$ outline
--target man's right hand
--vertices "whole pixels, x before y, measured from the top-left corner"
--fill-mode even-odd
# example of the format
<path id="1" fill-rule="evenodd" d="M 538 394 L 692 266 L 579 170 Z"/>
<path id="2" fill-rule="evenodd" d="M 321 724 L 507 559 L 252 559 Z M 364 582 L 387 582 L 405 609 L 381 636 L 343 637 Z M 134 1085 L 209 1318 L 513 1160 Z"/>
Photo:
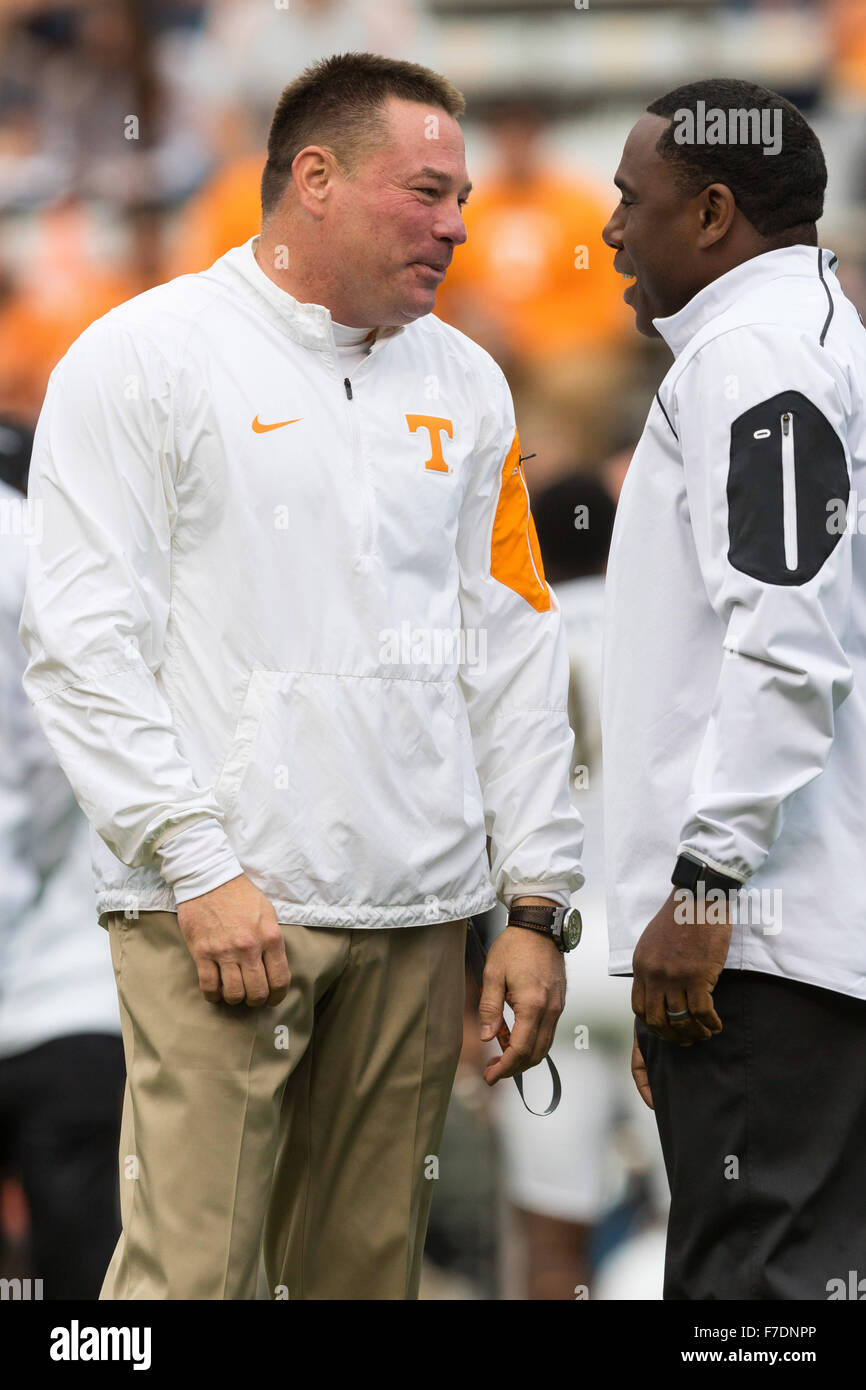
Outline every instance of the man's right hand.
<path id="1" fill-rule="evenodd" d="M 245 1003 L 251 1006 L 276 1005 L 285 998 L 291 978 L 282 934 L 273 906 L 245 875 L 240 875 L 215 889 L 178 905 L 178 924 L 197 969 L 202 993 L 208 1002 Z"/>

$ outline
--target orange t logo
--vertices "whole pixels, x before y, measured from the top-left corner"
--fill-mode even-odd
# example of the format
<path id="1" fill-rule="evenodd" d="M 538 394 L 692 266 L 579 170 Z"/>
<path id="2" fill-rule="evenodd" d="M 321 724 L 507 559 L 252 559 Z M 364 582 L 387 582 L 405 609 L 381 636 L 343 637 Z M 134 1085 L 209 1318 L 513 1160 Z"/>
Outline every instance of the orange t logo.
<path id="1" fill-rule="evenodd" d="M 413 434 L 420 428 L 426 428 L 429 434 L 431 446 L 431 456 L 425 463 L 425 468 L 435 471 L 450 472 L 449 467 L 444 458 L 442 448 L 441 434 L 444 430 L 449 438 L 453 438 L 453 426 L 451 421 L 444 418 L 412 414 L 405 417 L 410 430 Z"/>

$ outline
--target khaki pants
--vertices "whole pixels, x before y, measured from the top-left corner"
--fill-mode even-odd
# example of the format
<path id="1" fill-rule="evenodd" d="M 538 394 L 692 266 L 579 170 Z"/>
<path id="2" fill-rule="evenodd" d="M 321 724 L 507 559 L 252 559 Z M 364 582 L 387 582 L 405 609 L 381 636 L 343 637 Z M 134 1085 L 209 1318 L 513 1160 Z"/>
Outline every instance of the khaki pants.
<path id="1" fill-rule="evenodd" d="M 360 930 L 282 926 L 292 978 L 286 999 L 274 1009 L 206 1003 L 174 912 L 142 912 L 136 921 L 114 913 L 107 922 L 119 997 L 127 1075 L 120 1146 L 122 1233 L 105 1278 L 100 1299 L 254 1299 L 261 1258 L 269 1297 L 297 1299 L 413 1299 L 417 1294 L 435 1164 L 462 1039 L 465 920 L 398 929 Z"/>

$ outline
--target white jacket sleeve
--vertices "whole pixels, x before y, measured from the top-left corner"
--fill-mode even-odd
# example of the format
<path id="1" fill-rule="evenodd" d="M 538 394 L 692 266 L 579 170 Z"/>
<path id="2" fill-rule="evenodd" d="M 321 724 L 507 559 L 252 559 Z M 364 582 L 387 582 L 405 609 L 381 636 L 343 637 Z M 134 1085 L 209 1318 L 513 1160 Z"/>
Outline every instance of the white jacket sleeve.
<path id="1" fill-rule="evenodd" d="M 87 329 L 53 371 L 36 432 L 28 493 L 37 542 L 29 546 L 27 585 L 19 632 L 28 657 L 23 683 L 45 734 L 85 814 L 112 852 L 127 866 L 159 865 L 160 844 L 199 822 L 208 821 L 209 851 L 201 858 L 200 840 L 194 863 L 173 848 L 171 874 L 162 870 L 180 902 L 242 873 L 222 828 L 222 812 L 210 789 L 197 786 L 158 682 L 171 594 L 171 532 L 176 509 L 176 462 L 173 445 L 173 378 L 159 353 L 108 316 Z"/>
<path id="2" fill-rule="evenodd" d="M 711 712 L 694 770 L 679 848 L 744 882 L 763 864 L 781 830 L 787 799 L 822 772 L 833 744 L 835 712 L 852 688 L 852 672 L 842 644 L 851 618 L 851 538 L 843 523 L 851 473 L 846 441 L 846 382 L 818 344 L 767 325 L 730 331 L 704 346 L 685 368 L 674 389 L 672 422 L 681 444 L 690 517 L 697 555 L 710 603 L 719 619 L 719 671 Z"/>
<path id="3" fill-rule="evenodd" d="M 475 639 L 465 644 L 479 659 L 461 664 L 460 681 L 469 716 L 477 772 L 484 802 L 486 830 L 491 840 L 491 873 L 495 893 L 507 907 L 515 894 L 548 896 L 564 905 L 584 881 L 580 861 L 584 827 L 569 798 L 573 736 L 567 718 L 568 655 L 558 602 L 545 580 L 523 472 L 510 392 L 498 367 L 483 384 L 488 399 L 484 425 L 462 507 L 458 544 L 462 628 Z"/>

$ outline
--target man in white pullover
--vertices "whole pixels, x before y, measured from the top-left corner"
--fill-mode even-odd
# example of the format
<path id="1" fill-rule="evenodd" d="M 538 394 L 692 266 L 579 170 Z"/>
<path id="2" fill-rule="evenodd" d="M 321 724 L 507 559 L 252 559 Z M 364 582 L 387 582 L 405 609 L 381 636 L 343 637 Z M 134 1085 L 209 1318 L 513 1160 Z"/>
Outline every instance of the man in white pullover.
<path id="1" fill-rule="evenodd" d="M 862 1261 L 866 1234 L 866 796 L 866 556 L 856 501 L 866 485 L 866 331 L 834 275 L 835 256 L 816 243 L 827 173 L 820 144 L 799 111 L 775 94 L 749 83 L 721 79 L 691 84 L 653 102 L 628 137 L 615 181 L 623 196 L 604 232 L 617 268 L 635 281 L 626 292 L 639 332 L 662 335 L 676 358 L 658 390 L 620 498 L 608 572 L 603 707 L 607 873 L 612 974 L 633 974 L 636 1082 L 656 1112 L 671 1189 L 665 1292 L 670 1299 L 822 1299 L 839 1296 Z"/>
<path id="2" fill-rule="evenodd" d="M 203 271 L 142 294 L 89 327 L 53 373 L 37 431 L 30 491 L 45 531 L 33 550 L 21 634 L 30 656 L 24 684 L 92 827 L 98 913 L 110 934 L 129 1074 L 120 1151 L 123 1230 L 101 1294 L 104 1299 L 253 1298 L 261 1250 L 271 1298 L 410 1298 L 416 1296 L 435 1158 L 461 1041 L 466 918 L 502 900 L 512 921 L 491 949 L 482 1004 L 483 1036 L 496 1034 L 506 993 L 516 1015 L 511 1046 L 487 1068 L 491 1085 L 545 1056 L 563 1003 L 562 916 L 581 880 L 579 821 L 568 798 L 567 656 L 556 599 L 543 577 L 507 384 L 488 354 L 429 314 L 454 250 L 465 238 L 461 209 L 468 192 L 457 90 L 430 70 L 361 53 L 319 63 L 286 88 L 274 114 L 262 184 L 263 231 Z"/>

